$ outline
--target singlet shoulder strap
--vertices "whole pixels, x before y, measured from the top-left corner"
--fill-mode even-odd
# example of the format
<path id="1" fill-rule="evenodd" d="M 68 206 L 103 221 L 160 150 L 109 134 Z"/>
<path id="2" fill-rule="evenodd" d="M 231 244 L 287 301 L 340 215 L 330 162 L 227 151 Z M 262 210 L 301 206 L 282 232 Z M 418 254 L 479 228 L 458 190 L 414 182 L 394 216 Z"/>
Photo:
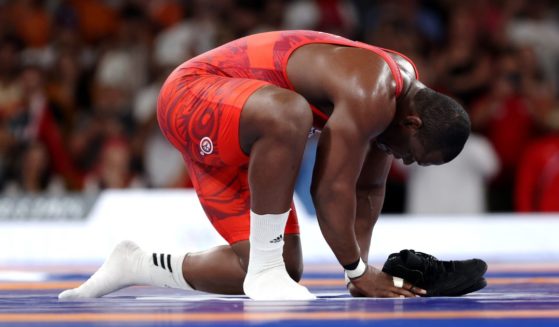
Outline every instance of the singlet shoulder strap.
<path id="1" fill-rule="evenodd" d="M 354 41 L 359 47 L 367 49 L 381 56 L 388 65 L 394 77 L 396 84 L 396 88 L 395 93 L 396 97 L 399 97 L 403 90 L 404 84 L 400 68 L 396 62 L 388 53 L 393 53 L 402 56 L 406 60 L 411 63 L 414 68 L 415 73 L 417 79 L 418 77 L 417 69 L 411 60 L 405 56 L 395 51 L 374 46 L 362 42 Z"/>
<path id="2" fill-rule="evenodd" d="M 396 85 L 395 96 L 399 97 L 403 90 L 404 84 L 400 68 L 390 53 L 393 53 L 402 57 L 412 65 L 417 79 L 419 78 L 417 69 L 414 63 L 407 57 L 395 51 L 378 47 L 362 42 L 350 40 L 345 38 L 322 32 L 306 31 L 289 31 L 288 34 L 298 36 L 289 42 L 289 50 L 283 57 L 282 68 L 287 66 L 287 61 L 293 51 L 303 45 L 310 43 L 320 43 L 335 44 L 366 49 L 380 56 L 388 65 L 395 80 Z M 291 88 L 293 87 L 290 83 L 284 68 L 283 73 L 286 80 Z"/>
<path id="3" fill-rule="evenodd" d="M 393 50 L 382 48 L 381 48 L 383 51 L 392 53 L 397 55 L 401 57 L 411 64 L 414 70 L 415 77 L 418 81 L 420 79 L 419 72 L 415 64 L 410 58 L 403 54 L 399 52 Z"/>

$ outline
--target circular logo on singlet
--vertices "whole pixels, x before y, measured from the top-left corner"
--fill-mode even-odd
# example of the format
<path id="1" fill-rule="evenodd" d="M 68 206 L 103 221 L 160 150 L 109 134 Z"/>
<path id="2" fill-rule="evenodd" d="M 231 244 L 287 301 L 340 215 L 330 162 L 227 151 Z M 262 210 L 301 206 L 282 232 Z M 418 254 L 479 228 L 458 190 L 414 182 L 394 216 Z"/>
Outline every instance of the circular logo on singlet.
<path id="1" fill-rule="evenodd" d="M 213 144 L 210 138 L 208 137 L 203 137 L 200 143 L 200 150 L 201 150 L 200 154 L 202 155 L 211 154 L 213 151 Z"/>

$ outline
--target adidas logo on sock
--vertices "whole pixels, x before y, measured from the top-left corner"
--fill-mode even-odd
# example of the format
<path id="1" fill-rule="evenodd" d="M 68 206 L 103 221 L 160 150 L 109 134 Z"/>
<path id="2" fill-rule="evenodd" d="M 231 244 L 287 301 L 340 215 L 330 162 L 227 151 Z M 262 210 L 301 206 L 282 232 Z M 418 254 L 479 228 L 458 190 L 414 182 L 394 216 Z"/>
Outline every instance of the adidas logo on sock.
<path id="1" fill-rule="evenodd" d="M 153 262 L 155 266 L 159 266 L 159 264 L 161 264 L 161 268 L 165 270 L 167 266 L 170 272 L 172 273 L 173 271 L 171 265 L 171 255 L 169 254 L 166 255 L 166 264 L 165 261 L 165 254 L 161 253 L 159 256 L 159 261 L 158 259 L 158 255 L 155 253 L 153 253 L 152 256 Z"/>
<path id="2" fill-rule="evenodd" d="M 279 236 L 271 240 L 270 243 L 277 243 L 282 241 L 283 240 L 283 236 L 281 233 Z"/>

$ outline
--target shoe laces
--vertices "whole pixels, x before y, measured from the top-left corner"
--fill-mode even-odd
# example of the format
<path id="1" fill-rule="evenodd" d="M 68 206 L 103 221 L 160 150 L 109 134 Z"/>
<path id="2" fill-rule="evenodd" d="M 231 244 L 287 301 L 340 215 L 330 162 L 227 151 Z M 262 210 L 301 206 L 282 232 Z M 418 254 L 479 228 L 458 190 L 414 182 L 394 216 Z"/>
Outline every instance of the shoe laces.
<path id="1" fill-rule="evenodd" d="M 448 271 L 454 271 L 454 265 L 452 261 L 442 261 L 431 255 L 421 252 L 411 250 L 411 252 L 422 258 L 424 271 L 430 275 L 430 273 L 437 274 L 444 273 Z"/>

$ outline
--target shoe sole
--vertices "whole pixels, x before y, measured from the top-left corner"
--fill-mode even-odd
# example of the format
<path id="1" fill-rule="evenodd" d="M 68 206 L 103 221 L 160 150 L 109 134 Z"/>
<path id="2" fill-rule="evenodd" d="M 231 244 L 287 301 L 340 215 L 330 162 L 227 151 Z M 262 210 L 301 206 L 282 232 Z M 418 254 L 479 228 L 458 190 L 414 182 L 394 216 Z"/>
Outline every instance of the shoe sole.
<path id="1" fill-rule="evenodd" d="M 483 277 L 486 272 L 488 268 L 487 264 L 484 261 L 480 260 L 483 264 L 483 266 L 476 276 L 473 276 L 472 279 L 476 281 L 472 284 L 464 283 L 444 292 L 446 296 L 459 296 L 474 292 L 483 288 L 487 286 L 485 278 Z"/>
<path id="2" fill-rule="evenodd" d="M 465 289 L 460 292 L 457 292 L 457 296 L 464 295 L 470 293 L 475 292 L 482 289 L 486 287 L 487 285 L 486 279 L 482 277 L 478 280 L 474 284 L 469 287 Z"/>

